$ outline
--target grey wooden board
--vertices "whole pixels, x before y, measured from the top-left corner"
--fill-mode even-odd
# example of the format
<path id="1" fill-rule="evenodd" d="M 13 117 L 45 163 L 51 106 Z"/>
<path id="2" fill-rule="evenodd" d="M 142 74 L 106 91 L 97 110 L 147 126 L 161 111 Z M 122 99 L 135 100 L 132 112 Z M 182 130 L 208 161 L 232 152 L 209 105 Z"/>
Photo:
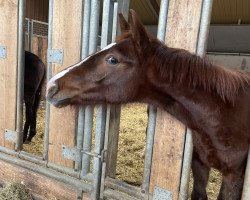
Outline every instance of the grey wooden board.
<path id="1" fill-rule="evenodd" d="M 207 51 L 212 52 L 217 52 L 238 53 L 250 53 L 250 26 L 231 26 L 225 25 L 227 26 L 211 26 L 209 35 Z"/>

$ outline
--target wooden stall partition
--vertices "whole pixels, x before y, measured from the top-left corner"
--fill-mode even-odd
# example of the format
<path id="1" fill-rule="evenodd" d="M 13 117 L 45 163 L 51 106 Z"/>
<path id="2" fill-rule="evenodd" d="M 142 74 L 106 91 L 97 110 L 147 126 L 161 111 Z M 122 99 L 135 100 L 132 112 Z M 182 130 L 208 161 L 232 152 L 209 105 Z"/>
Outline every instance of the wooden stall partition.
<path id="1" fill-rule="evenodd" d="M 186 129 L 184 125 L 178 121 L 172 116 L 162 110 L 158 109 L 157 114 L 157 120 L 153 151 L 153 161 L 151 170 L 150 185 L 150 192 L 152 195 L 155 186 L 163 188 L 173 193 L 173 199 L 177 200 L 180 182 L 181 171 L 185 138 L 185 133 Z M 171 47 L 187 49 L 192 52 L 196 52 L 196 48 L 202 4 L 202 1 L 192 0 L 171 0 L 169 3 L 169 10 L 168 14 L 166 36 L 165 40 L 167 45 Z"/>
<path id="2" fill-rule="evenodd" d="M 5 128 L 15 132 L 16 126 L 16 99 L 17 65 L 17 36 L 18 14 L 18 0 L 0 0 L 0 46 L 6 46 L 6 58 L 0 58 L 0 145 L 5 147 L 14 148 L 14 143 L 7 141 L 4 136 Z"/>
<path id="3" fill-rule="evenodd" d="M 53 13 L 53 30 L 52 43 L 53 49 L 59 49 L 64 51 L 64 56 L 62 64 L 53 64 L 52 69 L 52 73 L 55 74 L 65 68 L 71 65 L 80 61 L 81 32 L 82 14 L 82 0 L 74 0 L 74 4 L 71 0 L 54 0 Z M 51 106 L 50 116 L 49 145 L 49 161 L 61 165 L 69 167 L 73 167 L 73 162 L 62 158 L 62 145 L 70 146 L 74 146 L 75 140 L 75 136 L 76 128 L 75 124 L 77 116 L 77 114 L 72 108 L 68 107 L 60 109 Z"/>

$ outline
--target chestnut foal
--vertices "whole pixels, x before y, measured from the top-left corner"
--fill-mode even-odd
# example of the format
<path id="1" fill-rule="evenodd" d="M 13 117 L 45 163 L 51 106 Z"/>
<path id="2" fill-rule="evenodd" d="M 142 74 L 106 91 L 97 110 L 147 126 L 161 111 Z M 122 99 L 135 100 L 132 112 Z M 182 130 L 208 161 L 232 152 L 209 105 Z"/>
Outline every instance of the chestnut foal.
<path id="1" fill-rule="evenodd" d="M 192 195 L 192 199 L 202 200 L 207 199 L 206 188 L 210 168 L 215 168 L 222 172 L 223 178 L 218 200 L 240 200 L 243 186 L 244 175 L 250 140 L 250 73 L 230 70 L 213 64 L 185 50 L 168 47 L 152 36 L 147 33 L 141 22 L 137 17 L 135 12 L 130 10 L 129 23 L 120 14 L 120 25 L 122 34 L 116 41 L 99 52 L 91 55 L 79 63 L 72 66 L 55 75 L 48 83 L 47 92 L 47 100 L 56 107 L 61 107 L 69 105 L 123 104 L 131 102 L 144 102 L 160 107 L 174 116 L 192 130 L 194 147 L 192 166 L 194 177 L 194 185 Z"/>

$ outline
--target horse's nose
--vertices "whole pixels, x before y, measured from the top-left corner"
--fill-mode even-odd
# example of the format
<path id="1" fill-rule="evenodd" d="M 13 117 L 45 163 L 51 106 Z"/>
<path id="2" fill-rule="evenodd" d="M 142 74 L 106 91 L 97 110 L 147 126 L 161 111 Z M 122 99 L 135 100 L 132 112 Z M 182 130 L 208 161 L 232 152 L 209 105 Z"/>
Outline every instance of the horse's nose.
<path id="1" fill-rule="evenodd" d="M 47 98 L 49 98 L 49 99 L 53 97 L 53 95 L 57 92 L 59 88 L 57 84 L 55 83 L 51 84 L 48 84 L 47 89 Z"/>

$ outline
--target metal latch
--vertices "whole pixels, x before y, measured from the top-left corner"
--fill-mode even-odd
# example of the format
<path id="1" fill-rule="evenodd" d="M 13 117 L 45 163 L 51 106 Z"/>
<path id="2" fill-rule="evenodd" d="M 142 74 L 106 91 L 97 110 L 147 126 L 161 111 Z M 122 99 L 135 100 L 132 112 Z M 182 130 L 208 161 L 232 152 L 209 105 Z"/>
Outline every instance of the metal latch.
<path id="1" fill-rule="evenodd" d="M 103 162 L 106 156 L 106 150 L 102 150 L 101 154 L 100 154 L 84 151 L 82 149 L 78 149 L 74 147 L 69 147 L 62 145 L 62 155 L 64 158 L 72 160 L 76 162 L 80 162 L 81 160 L 82 153 L 83 154 L 85 154 L 89 156 L 95 157 L 101 159 L 101 162 Z"/>
<path id="2" fill-rule="evenodd" d="M 165 189 L 161 188 L 157 186 L 154 187 L 153 200 L 171 200 L 173 199 L 173 195 L 172 192 Z"/>
<path id="3" fill-rule="evenodd" d="M 57 49 L 48 49 L 47 54 L 47 62 L 50 63 L 63 63 L 64 54 L 63 50 Z"/>
<path id="4" fill-rule="evenodd" d="M 7 47 L 5 46 L 1 46 L 0 44 L 0 58 L 5 59 L 6 59 L 7 55 Z"/>
<path id="5" fill-rule="evenodd" d="M 98 158 L 102 161 L 100 162 L 104 162 L 106 157 L 107 150 L 103 150 L 102 149 L 101 154 L 93 153 L 92 152 L 82 151 L 84 154 L 94 157 Z"/>
<path id="6" fill-rule="evenodd" d="M 16 143 L 17 141 L 17 132 L 11 130 L 5 129 L 5 139 L 12 142 Z"/>

